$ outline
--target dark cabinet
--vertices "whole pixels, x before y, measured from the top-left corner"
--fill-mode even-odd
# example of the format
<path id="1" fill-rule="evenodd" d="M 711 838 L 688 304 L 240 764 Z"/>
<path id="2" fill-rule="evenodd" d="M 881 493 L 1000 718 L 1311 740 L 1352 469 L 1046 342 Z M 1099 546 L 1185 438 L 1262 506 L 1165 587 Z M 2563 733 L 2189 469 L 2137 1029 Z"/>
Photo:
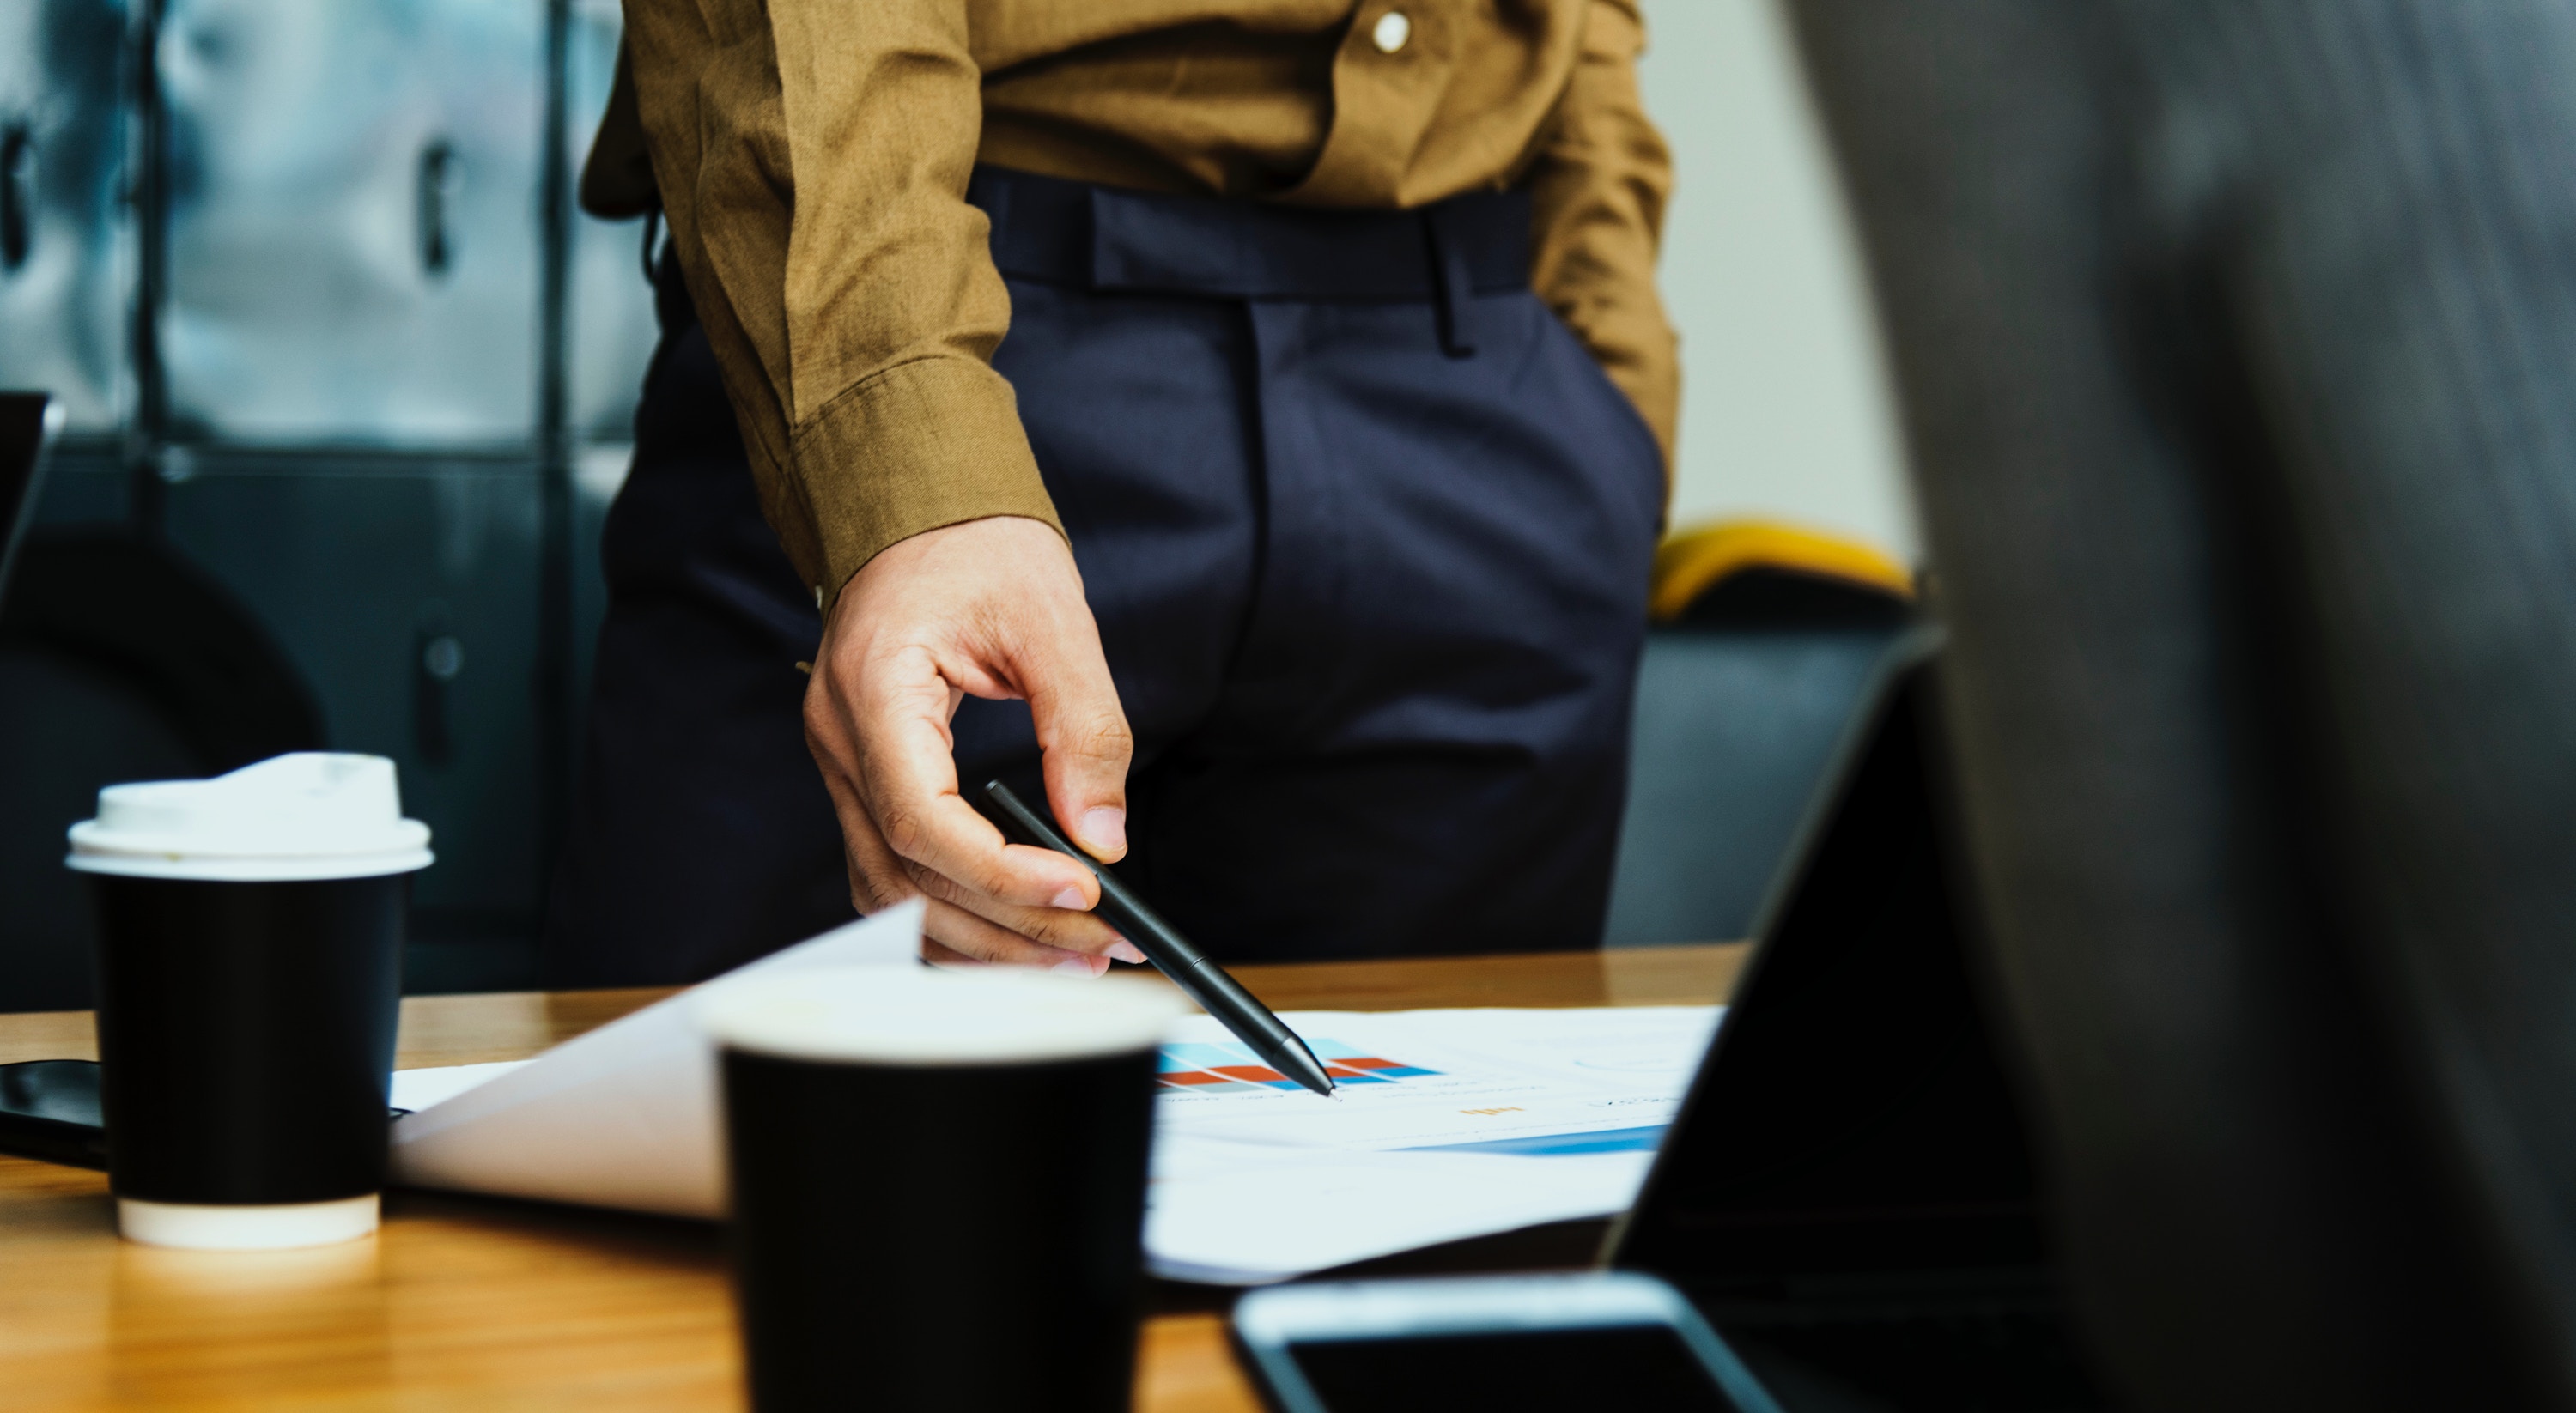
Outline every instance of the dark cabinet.
<path id="1" fill-rule="evenodd" d="M 538 478 L 527 464 L 319 458 L 282 475 L 255 453 L 201 454 L 189 480 L 170 488 L 166 524 L 170 543 L 225 584 L 270 630 L 310 683 L 334 748 L 386 755 L 397 761 L 407 813 L 431 825 L 438 863 L 415 880 L 418 933 L 432 945 L 484 946 L 525 936 L 541 884 L 538 735 L 531 727 L 542 528 Z"/>

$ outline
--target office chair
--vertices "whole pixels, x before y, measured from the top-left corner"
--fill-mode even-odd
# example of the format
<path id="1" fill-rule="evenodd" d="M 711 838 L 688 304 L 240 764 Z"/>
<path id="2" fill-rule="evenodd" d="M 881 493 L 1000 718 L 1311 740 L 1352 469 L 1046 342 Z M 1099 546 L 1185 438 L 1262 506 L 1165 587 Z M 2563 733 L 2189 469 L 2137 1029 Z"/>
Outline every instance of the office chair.
<path id="1" fill-rule="evenodd" d="M 1890 645 L 1912 619 L 1912 577 L 1889 557 L 1853 541 L 1764 522 L 1728 521 L 1678 532 L 1660 550 L 1634 712 L 1629 784 L 1604 940 L 1614 947 L 1745 937 L 1826 771 L 1829 758 Z"/>
<path id="2" fill-rule="evenodd" d="M 116 528 L 31 527 L 41 494 L 47 401 L 42 395 L 0 392 L 0 548 L 0 899 L 0 1012 L 84 1008 L 90 1004 L 89 920 L 79 883 L 62 865 L 68 824 L 91 814 L 99 786 L 123 781 L 212 775 L 285 751 L 320 747 L 325 737 L 319 707 L 295 667 L 251 613 L 228 590 L 165 545 Z"/>

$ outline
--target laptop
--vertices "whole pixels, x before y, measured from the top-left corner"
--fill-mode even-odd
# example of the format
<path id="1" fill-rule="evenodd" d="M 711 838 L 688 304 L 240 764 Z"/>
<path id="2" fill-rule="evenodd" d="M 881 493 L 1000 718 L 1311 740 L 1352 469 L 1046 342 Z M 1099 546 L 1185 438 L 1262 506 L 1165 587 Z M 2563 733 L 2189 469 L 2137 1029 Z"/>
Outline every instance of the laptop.
<path id="1" fill-rule="evenodd" d="M 62 406 L 43 393 L 0 392 L 0 601 L 5 601 L 11 570 L 40 495 L 45 451 L 62 424 Z"/>
<path id="2" fill-rule="evenodd" d="M 1758 925 L 1756 950 L 1635 1207 L 1610 1231 L 1607 1264 L 1656 1274 L 1681 1288 L 1797 1413 L 1901 1409 L 2045 1413 L 2110 1407 L 2070 1331 L 2050 1257 L 2029 1140 L 1974 970 L 1973 918 L 1954 882 L 1952 828 L 1939 761 L 1936 634 L 1902 639 L 1850 731 Z"/>

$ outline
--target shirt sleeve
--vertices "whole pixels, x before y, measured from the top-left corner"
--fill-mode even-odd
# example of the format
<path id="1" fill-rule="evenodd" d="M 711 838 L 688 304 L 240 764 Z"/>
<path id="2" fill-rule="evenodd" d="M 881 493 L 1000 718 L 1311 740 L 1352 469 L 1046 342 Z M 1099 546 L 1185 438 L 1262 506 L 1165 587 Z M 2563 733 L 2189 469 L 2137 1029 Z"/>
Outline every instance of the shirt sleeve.
<path id="1" fill-rule="evenodd" d="M 1634 65 L 1645 44 L 1644 23 L 1633 0 L 1591 0 L 1580 55 L 1558 111 L 1542 138 L 1526 179 L 1534 204 L 1534 289 L 1577 335 L 1636 407 L 1664 453 L 1668 476 L 1674 450 L 1679 407 L 1678 347 L 1656 289 L 1653 271 L 1672 177 L 1669 150 L 1643 110 Z"/>
<path id="2" fill-rule="evenodd" d="M 739 420 L 766 513 L 790 557 L 825 606 L 878 551 L 910 535 L 972 518 L 1020 514 L 1060 528 L 1006 383 L 989 362 L 1008 325 L 1008 295 L 989 255 L 987 220 L 964 199 L 980 130 L 980 74 L 969 52 L 964 0 L 625 0 L 636 103 L 680 264 Z"/>

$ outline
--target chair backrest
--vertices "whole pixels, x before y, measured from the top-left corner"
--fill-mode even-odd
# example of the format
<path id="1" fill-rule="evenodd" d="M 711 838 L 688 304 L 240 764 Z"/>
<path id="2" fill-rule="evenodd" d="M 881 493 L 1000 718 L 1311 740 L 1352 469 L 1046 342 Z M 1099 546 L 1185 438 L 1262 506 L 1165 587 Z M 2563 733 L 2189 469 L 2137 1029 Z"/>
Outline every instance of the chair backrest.
<path id="1" fill-rule="evenodd" d="M 296 667 L 246 604 L 166 541 L 99 527 L 52 527 L 32 537 L 28 529 L 42 490 L 45 448 L 60 420 L 57 404 L 43 394 L 0 393 L 0 900 L 0 1011 L 76 1009 L 91 1005 L 90 924 L 78 879 L 62 867 L 65 828 L 91 811 L 99 787 L 125 780 L 206 776 L 289 750 L 318 748 L 326 742 L 322 710 Z"/>
<path id="2" fill-rule="evenodd" d="M 1648 632 L 1636 686 L 1628 786 L 1604 941 L 1612 947 L 1736 939 L 1749 936 L 1756 914 L 1830 765 L 1833 751 L 1866 694 L 1897 629 L 1878 627 L 1756 629 L 1657 625 Z"/>
<path id="3" fill-rule="evenodd" d="M 1913 619 L 1911 576 L 1895 559 L 1863 543 L 1772 522 L 1733 520 L 1678 531 L 1658 549 L 1652 593 L 1653 617 L 1637 678 L 1627 795 L 1604 941 L 1613 947 L 1744 938 L 1829 765 L 1834 746 L 1863 702 L 1884 653 Z"/>

